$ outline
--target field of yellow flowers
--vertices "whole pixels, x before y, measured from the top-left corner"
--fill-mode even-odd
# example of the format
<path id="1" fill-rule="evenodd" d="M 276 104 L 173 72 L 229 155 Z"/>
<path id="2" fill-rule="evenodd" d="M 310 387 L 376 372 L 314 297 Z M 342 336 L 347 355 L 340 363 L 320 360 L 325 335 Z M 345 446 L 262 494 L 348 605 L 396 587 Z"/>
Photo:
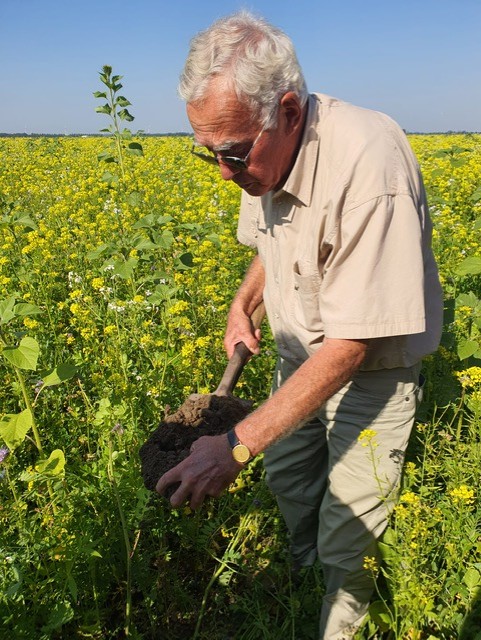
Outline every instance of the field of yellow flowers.
<path id="1" fill-rule="evenodd" d="M 285 533 L 273 499 L 264 486 L 260 461 L 253 462 L 228 494 L 194 514 L 187 509 L 171 510 L 166 502 L 143 489 L 137 451 L 170 407 L 176 408 L 190 392 L 206 393 L 216 388 L 226 362 L 221 342 L 228 306 L 252 254 L 235 240 L 239 190 L 190 154 L 191 139 L 184 137 L 142 138 L 143 155 L 126 157 L 124 175 L 113 181 L 103 179 L 105 168 L 96 158 L 106 144 L 103 138 L 0 138 L 0 442 L 0 627 L 3 637 L 34 640 L 53 638 L 226 639 L 314 638 L 322 580 L 317 570 L 293 585 L 285 556 Z M 426 393 L 412 445 L 401 498 L 383 542 L 385 562 L 382 568 L 366 557 L 366 570 L 379 574 L 379 592 L 360 638 L 436 639 L 479 636 L 481 573 L 481 464 L 481 135 L 414 135 L 409 138 L 421 164 L 430 199 L 436 251 L 446 298 L 446 326 L 440 351 L 425 361 Z M 248 364 L 236 393 L 260 402 L 267 396 L 275 350 L 265 327 L 263 353 Z"/>

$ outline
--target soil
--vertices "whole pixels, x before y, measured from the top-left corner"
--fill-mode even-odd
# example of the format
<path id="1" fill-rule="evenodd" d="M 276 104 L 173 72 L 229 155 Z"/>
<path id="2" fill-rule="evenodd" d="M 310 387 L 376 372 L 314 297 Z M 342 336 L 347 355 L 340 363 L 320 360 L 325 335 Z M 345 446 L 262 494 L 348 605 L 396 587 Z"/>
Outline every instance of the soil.
<path id="1" fill-rule="evenodd" d="M 248 401 L 231 396 L 217 396 L 213 394 L 192 394 L 175 413 L 167 416 L 142 446 L 139 451 L 143 481 L 146 488 L 153 491 L 160 477 L 188 456 L 193 442 L 201 436 L 210 435 L 217 435 L 225 433 L 244 418 L 252 408 L 252 404 Z M 170 485 L 167 498 L 173 493 L 178 485 Z"/>

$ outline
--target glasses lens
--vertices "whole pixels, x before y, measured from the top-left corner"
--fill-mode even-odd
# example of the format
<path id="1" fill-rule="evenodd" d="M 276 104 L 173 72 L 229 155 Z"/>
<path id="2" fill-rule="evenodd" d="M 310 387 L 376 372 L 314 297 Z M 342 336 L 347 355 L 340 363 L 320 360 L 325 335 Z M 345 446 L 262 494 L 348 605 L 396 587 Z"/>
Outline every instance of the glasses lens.
<path id="1" fill-rule="evenodd" d="M 218 161 L 226 165 L 236 169 L 246 169 L 247 166 L 245 161 L 240 158 L 232 156 L 227 156 L 223 157 L 221 155 Z"/>

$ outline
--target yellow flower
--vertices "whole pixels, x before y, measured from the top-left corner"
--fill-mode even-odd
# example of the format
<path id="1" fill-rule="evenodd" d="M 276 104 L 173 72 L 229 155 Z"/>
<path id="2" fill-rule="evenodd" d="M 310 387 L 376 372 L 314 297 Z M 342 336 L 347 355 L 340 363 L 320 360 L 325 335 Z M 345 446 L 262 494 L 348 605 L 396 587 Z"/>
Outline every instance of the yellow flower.
<path id="1" fill-rule="evenodd" d="M 372 556 L 366 556 L 364 557 L 363 568 L 366 570 L 375 575 L 377 575 L 379 571 L 379 568 L 378 563 L 376 558 Z"/>
<path id="2" fill-rule="evenodd" d="M 172 304 L 169 309 L 169 313 L 172 315 L 176 315 L 183 314 L 183 312 L 187 310 L 189 306 L 187 302 L 181 300 Z"/>
<path id="3" fill-rule="evenodd" d="M 377 432 L 371 429 L 365 429 L 358 435 L 358 440 L 363 447 L 371 446 L 376 447 L 377 443 L 373 441 L 373 440 L 377 434 Z"/>
<path id="4" fill-rule="evenodd" d="M 454 502 L 457 504 L 464 503 L 470 505 L 474 503 L 474 497 L 475 493 L 473 489 L 469 488 L 467 485 L 463 484 L 458 487 L 451 489 L 447 494 L 452 497 Z"/>
<path id="5" fill-rule="evenodd" d="M 100 290 L 103 286 L 104 288 L 104 279 L 101 277 L 95 277 L 97 278 L 93 278 L 91 282 L 92 288 L 95 290 Z"/>
<path id="6" fill-rule="evenodd" d="M 474 366 L 464 370 L 456 372 L 456 376 L 459 380 L 463 388 L 474 388 L 477 386 L 481 385 L 481 367 Z"/>
<path id="7" fill-rule="evenodd" d="M 145 348 L 151 344 L 152 342 L 152 337 L 149 335 L 142 335 L 139 340 L 141 347 Z"/>
<path id="8" fill-rule="evenodd" d="M 112 335 L 117 332 L 117 328 L 116 325 L 110 324 L 106 326 L 105 325 L 103 332 L 106 336 Z"/>
<path id="9" fill-rule="evenodd" d="M 34 329 L 38 327 L 39 326 L 39 322 L 35 319 L 33 319 L 29 317 L 25 317 L 23 321 L 24 326 L 28 328 L 29 329 Z"/>
<path id="10" fill-rule="evenodd" d="M 409 491 L 404 493 L 403 493 L 400 498 L 400 502 L 402 503 L 414 505 L 419 505 L 421 501 L 421 499 L 419 495 L 414 493 L 414 492 Z"/>

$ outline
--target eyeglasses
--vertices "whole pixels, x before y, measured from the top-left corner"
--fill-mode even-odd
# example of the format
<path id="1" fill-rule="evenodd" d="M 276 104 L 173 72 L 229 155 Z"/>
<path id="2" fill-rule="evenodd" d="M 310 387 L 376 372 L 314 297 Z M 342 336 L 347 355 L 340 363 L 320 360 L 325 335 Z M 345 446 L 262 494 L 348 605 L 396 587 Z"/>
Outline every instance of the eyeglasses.
<path id="1" fill-rule="evenodd" d="M 217 164 L 221 163 L 238 170 L 245 170 L 247 167 L 247 162 L 249 157 L 262 134 L 266 130 L 265 124 L 264 126 L 255 139 L 249 151 L 245 157 L 241 158 L 234 156 L 225 156 L 213 153 L 205 153 L 195 150 L 197 145 L 196 145 L 195 141 L 192 147 L 191 153 L 209 164 Z"/>

